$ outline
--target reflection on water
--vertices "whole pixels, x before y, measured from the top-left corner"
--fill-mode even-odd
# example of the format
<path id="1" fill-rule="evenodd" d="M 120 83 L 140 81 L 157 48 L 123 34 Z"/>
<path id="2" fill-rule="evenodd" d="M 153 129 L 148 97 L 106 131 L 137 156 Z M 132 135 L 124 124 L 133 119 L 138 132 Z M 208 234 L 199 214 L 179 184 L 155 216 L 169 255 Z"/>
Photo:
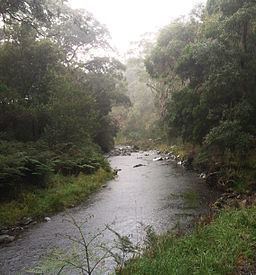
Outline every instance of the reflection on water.
<path id="1" fill-rule="evenodd" d="M 140 225 L 152 225 L 157 234 L 174 228 L 177 223 L 189 223 L 194 216 L 204 211 L 207 207 L 208 198 L 211 197 L 211 193 L 207 187 L 192 173 L 187 171 L 173 163 L 168 161 L 152 161 L 156 154 L 151 151 L 147 157 L 142 151 L 141 153 L 134 153 L 130 156 L 118 156 L 110 158 L 112 167 L 121 169 L 116 179 L 109 182 L 105 188 L 93 195 L 86 203 L 67 212 L 78 221 L 83 221 L 90 216 L 92 216 L 83 226 L 84 233 L 94 232 L 101 229 L 107 224 L 112 224 L 113 229 L 123 235 L 130 235 L 135 242 L 142 239 L 144 235 Z M 51 251 L 53 247 L 68 248 L 69 242 L 58 234 L 66 234 L 72 236 L 78 235 L 73 225 L 65 221 L 65 212 L 52 217 L 51 222 L 38 224 L 34 226 L 27 231 L 16 241 L 7 246 L 0 249 L 0 274 L 27 274 L 23 271 L 29 267 L 36 265 L 41 257 Z M 190 191 L 198 193 L 199 204 L 197 208 L 187 207 L 182 194 Z M 102 241 L 109 244 L 113 241 L 113 236 L 110 232 L 105 234 Z M 136 164 L 143 164 L 144 166 L 133 168 Z M 109 268 L 114 267 L 110 265 Z"/>

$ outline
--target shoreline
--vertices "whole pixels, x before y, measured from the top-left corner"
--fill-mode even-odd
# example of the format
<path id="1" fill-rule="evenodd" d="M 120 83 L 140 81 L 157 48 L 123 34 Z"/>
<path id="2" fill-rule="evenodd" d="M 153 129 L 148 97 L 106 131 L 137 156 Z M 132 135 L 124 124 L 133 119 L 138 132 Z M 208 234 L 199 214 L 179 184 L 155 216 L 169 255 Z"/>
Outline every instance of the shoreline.
<path id="1" fill-rule="evenodd" d="M 107 181 L 111 180 L 114 176 L 113 172 L 100 169 L 95 174 L 89 175 L 81 175 L 77 177 L 65 177 L 61 176 L 56 178 L 55 184 L 47 189 L 38 190 L 33 192 L 26 192 L 23 197 L 23 201 L 12 200 L 13 201 L 0 204 L 0 221 L 2 221 L 0 229 L 0 245 L 5 245 L 13 241 L 23 232 L 39 222 L 48 222 L 51 220 L 51 216 L 65 210 L 66 209 L 74 207 L 85 201 L 89 196 L 101 188 L 103 188 Z"/>
<path id="2" fill-rule="evenodd" d="M 174 231 L 157 236 L 156 243 L 152 243 L 150 247 L 146 249 L 140 257 L 128 261 L 124 270 L 117 270 L 117 274 L 157 274 L 153 272 L 164 272 L 160 274 L 186 274 L 184 273 L 175 273 L 174 270 L 178 270 L 181 264 L 186 261 L 186 257 L 194 257 L 189 252 L 186 256 L 178 249 L 187 243 L 195 241 L 193 249 L 205 251 L 199 246 L 202 239 L 205 243 L 205 250 L 209 251 L 215 259 L 213 261 L 209 260 L 209 269 L 212 264 L 217 265 L 222 257 L 227 254 L 229 264 L 222 263 L 224 271 L 231 270 L 237 274 L 255 274 L 245 272 L 256 272 L 255 257 L 250 256 L 255 252 L 256 242 L 254 239 L 254 229 L 256 225 L 253 217 L 256 217 L 256 193 L 248 190 L 242 192 L 238 192 L 230 188 L 219 188 L 214 184 L 210 184 L 207 180 L 207 174 L 211 176 L 211 173 L 195 169 L 190 167 L 205 183 L 218 193 L 217 198 L 209 204 L 209 212 L 196 219 L 189 226 L 189 230 L 184 229 Z M 164 149 L 154 147 L 158 150 L 159 158 L 164 158 L 167 156 L 178 165 L 183 165 L 185 170 L 186 155 L 179 156 L 179 153 Z M 211 242 L 204 236 L 208 231 L 212 231 L 212 237 L 216 239 L 220 238 L 220 246 L 223 246 L 218 253 L 212 252 Z M 172 256 L 166 257 L 166 253 L 169 255 L 177 253 L 177 260 L 181 263 L 172 269 L 172 273 L 163 268 L 167 261 L 171 261 Z M 190 272 L 194 267 L 201 268 L 200 263 L 196 263 L 199 259 L 197 254 L 192 261 L 196 262 L 185 265 L 188 269 L 181 272 Z M 239 245 L 228 243 L 231 238 L 236 238 Z M 242 221 L 245 216 L 248 224 L 245 229 Z M 248 242 L 244 241 L 244 237 L 239 235 L 247 234 Z M 231 231 L 232 226 L 236 228 L 235 233 Z M 207 268 L 203 272 L 210 272 Z M 221 229 L 222 234 L 218 235 Z M 183 255 L 181 259 L 179 255 Z M 221 265 L 217 268 L 221 269 Z M 178 247 L 176 250 L 175 245 Z"/>

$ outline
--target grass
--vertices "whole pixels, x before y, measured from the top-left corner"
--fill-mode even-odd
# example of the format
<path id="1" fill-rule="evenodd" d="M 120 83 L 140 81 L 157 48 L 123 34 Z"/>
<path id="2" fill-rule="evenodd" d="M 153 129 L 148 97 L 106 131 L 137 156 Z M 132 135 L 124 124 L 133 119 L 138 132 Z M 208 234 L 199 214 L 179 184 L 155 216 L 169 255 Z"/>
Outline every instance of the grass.
<path id="1" fill-rule="evenodd" d="M 208 225 L 199 227 L 191 234 L 179 237 L 168 234 L 159 238 L 157 242 L 152 247 L 146 251 L 142 257 L 129 262 L 122 274 L 171 274 L 185 274 L 233 274 L 242 266 L 249 266 L 255 261 L 256 239 L 256 206 L 247 209 L 231 210 L 223 212 L 214 220 Z"/>
<path id="2" fill-rule="evenodd" d="M 84 175 L 82 174 L 77 177 L 66 177 L 59 175 L 55 175 L 49 187 L 45 189 L 38 189 L 33 192 L 32 191 L 23 193 L 19 200 L 14 200 L 10 202 L 0 203 L 0 226 L 11 226 L 26 217 L 31 217 L 37 219 L 53 214 L 75 205 L 85 200 L 91 193 L 95 191 L 107 180 L 112 178 L 112 173 L 101 169 L 99 169 L 95 174 L 89 175 Z"/>

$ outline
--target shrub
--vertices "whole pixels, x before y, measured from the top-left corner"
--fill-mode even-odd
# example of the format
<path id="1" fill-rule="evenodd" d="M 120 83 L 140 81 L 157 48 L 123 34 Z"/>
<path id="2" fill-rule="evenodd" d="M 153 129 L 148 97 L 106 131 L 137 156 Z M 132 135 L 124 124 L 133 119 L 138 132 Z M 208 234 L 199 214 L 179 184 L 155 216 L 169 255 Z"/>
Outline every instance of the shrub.
<path id="1" fill-rule="evenodd" d="M 35 185 L 39 187 L 43 187 L 46 185 L 49 174 L 52 172 L 52 165 L 50 161 L 50 153 L 46 151 L 42 153 L 42 144 L 34 144 L 34 145 L 15 142 L 10 142 L 0 141 L 0 184 L 1 198 L 8 197 L 6 198 L 15 196 L 25 188 L 29 185 Z"/>
<path id="2" fill-rule="evenodd" d="M 77 176 L 79 173 L 90 174 L 94 173 L 101 167 L 106 168 L 104 169 L 109 169 L 109 165 L 101 154 L 99 149 L 94 145 L 89 144 L 78 146 L 72 143 L 63 143 L 53 148 L 55 155 L 53 162 L 54 164 L 54 169 L 56 173 L 60 173 L 64 175 L 73 175 Z"/>
<path id="3" fill-rule="evenodd" d="M 248 133 L 244 132 L 239 122 L 237 121 L 222 121 L 219 126 L 212 128 L 208 135 L 206 136 L 204 144 L 208 147 L 217 146 L 223 152 L 229 150 L 232 152 L 236 152 L 240 155 L 243 155 L 247 153 L 251 147 L 253 142 L 253 136 Z"/>

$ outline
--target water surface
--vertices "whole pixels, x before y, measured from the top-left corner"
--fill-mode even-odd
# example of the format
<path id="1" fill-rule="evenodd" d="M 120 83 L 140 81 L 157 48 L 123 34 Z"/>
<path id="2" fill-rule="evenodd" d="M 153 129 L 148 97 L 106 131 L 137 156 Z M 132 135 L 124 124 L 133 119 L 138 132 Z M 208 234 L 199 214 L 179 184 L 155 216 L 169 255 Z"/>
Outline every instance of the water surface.
<path id="1" fill-rule="evenodd" d="M 91 216 L 82 228 L 85 235 L 89 233 L 97 232 L 98 229 L 102 229 L 107 224 L 111 224 L 112 228 L 123 235 L 129 235 L 134 242 L 141 241 L 145 235 L 142 229 L 145 225 L 151 225 L 158 234 L 174 228 L 177 224 L 189 224 L 194 217 L 207 209 L 207 205 L 212 193 L 202 181 L 193 173 L 188 171 L 174 163 L 168 160 L 162 161 L 152 161 L 157 156 L 155 152 L 141 152 L 139 153 L 134 153 L 130 156 L 119 156 L 111 157 L 110 160 L 112 167 L 121 169 L 116 179 L 107 183 L 106 187 L 91 196 L 89 200 L 85 203 L 68 211 L 68 213 L 78 221 L 83 221 Z M 66 213 L 61 213 L 52 217 L 50 222 L 41 223 L 32 227 L 21 235 L 17 240 L 5 247 L 0 248 L 0 274 L 27 274 L 26 270 L 30 267 L 37 265 L 40 259 L 51 251 L 53 247 L 60 247 L 68 251 L 71 243 L 59 234 L 66 234 L 72 236 L 77 236 L 77 230 L 69 223 L 65 219 Z M 113 241 L 113 234 L 105 234 L 100 241 L 109 244 Z M 137 164 L 141 164 L 146 165 L 136 168 L 132 167 Z M 109 271 L 113 268 L 113 264 L 108 266 Z"/>

